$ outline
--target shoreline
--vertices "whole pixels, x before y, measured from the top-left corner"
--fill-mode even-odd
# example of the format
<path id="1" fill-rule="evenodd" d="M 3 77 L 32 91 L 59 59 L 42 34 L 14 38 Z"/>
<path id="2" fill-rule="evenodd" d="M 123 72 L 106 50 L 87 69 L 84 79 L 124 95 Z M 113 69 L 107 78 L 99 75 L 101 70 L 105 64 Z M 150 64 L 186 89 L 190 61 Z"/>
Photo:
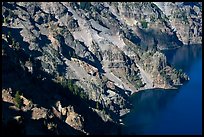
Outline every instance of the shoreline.
<path id="1" fill-rule="evenodd" d="M 131 92 L 131 95 L 130 96 L 136 93 L 148 90 L 177 90 L 178 88 L 177 87 L 165 88 L 157 87 L 153 87 L 155 88 L 147 88 L 136 90 L 138 91 Z M 180 84 L 179 86 L 181 86 Z"/>

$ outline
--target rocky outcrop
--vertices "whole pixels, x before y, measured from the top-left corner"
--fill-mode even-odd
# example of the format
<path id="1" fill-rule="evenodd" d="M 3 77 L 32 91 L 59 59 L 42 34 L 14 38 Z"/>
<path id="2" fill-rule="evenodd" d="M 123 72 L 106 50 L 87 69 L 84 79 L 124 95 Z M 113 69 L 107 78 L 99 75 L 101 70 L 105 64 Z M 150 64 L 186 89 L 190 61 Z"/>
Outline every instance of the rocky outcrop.
<path id="1" fill-rule="evenodd" d="M 162 5 L 155 4 L 151 2 L 136 2 L 132 3 L 126 2 L 121 3 L 113 2 L 106 2 L 102 3 L 94 2 L 87 3 L 81 2 L 55 2 L 51 3 L 37 2 L 33 3 L 27 2 L 2 2 L 2 15 L 3 19 L 2 28 L 2 42 L 3 74 L 3 86 L 7 89 L 12 86 L 27 94 L 21 97 L 23 101 L 23 107 L 15 110 L 23 110 L 24 113 L 31 113 L 31 119 L 38 121 L 45 120 L 46 129 L 55 133 L 76 133 L 75 130 L 81 133 L 92 133 L 86 124 L 92 119 L 89 115 L 102 118 L 99 132 L 106 131 L 104 123 L 113 122 L 118 123 L 118 119 L 130 111 L 131 104 L 128 97 L 133 93 L 143 89 L 156 88 L 171 88 L 184 82 L 188 77 L 182 72 L 174 69 L 168 65 L 165 55 L 159 51 L 163 49 L 170 49 L 175 48 L 187 43 L 191 44 L 200 41 L 202 32 L 200 29 L 202 26 L 201 11 L 200 4 L 189 5 L 184 3 L 176 4 L 170 3 Z M 3 91 L 3 95 L 4 101 L 12 103 L 13 98 L 9 96 L 7 92 Z M 76 107 L 80 105 L 87 109 L 86 113 Z M 182 17 L 187 17 L 188 22 L 184 23 Z M 34 99 L 33 104 L 27 97 Z M 64 130 L 69 128 L 69 132 Z"/>
<path id="2" fill-rule="evenodd" d="M 166 16 L 162 13 L 160 9 L 152 3 L 142 2 L 135 2 L 134 4 L 130 3 L 116 3 L 118 4 L 113 3 L 111 8 L 115 11 L 115 14 L 119 14 L 116 16 L 120 16 L 121 20 L 125 21 L 126 24 L 129 25 L 136 35 L 141 39 L 137 42 L 139 45 L 146 46 L 150 49 L 155 46 L 160 49 L 164 49 L 173 48 L 180 46 L 181 46 L 182 42 L 179 41 L 176 34 L 174 33 L 170 23 Z M 170 45 L 172 46 L 167 46 Z"/>
<path id="3" fill-rule="evenodd" d="M 201 44 L 202 42 L 202 4 L 198 2 L 199 3 L 177 2 L 174 3 L 170 2 L 163 3 L 159 2 L 155 2 L 155 3 L 166 15 L 169 19 L 172 27 L 176 33 L 179 39 L 180 40 L 185 44 Z"/>
<path id="4" fill-rule="evenodd" d="M 32 119 L 36 119 L 37 120 L 41 118 L 46 118 L 47 116 L 47 110 L 44 108 L 38 108 L 36 107 L 32 109 L 33 113 L 32 111 Z"/>
<path id="5" fill-rule="evenodd" d="M 74 111 L 73 107 L 68 106 L 67 109 L 67 114 L 66 116 L 65 114 L 66 118 L 65 122 L 74 128 L 78 130 L 83 130 L 84 126 L 83 125 L 84 120 L 83 117 L 75 112 Z"/>
<path id="6" fill-rule="evenodd" d="M 66 121 L 63 121 L 72 127 L 77 130 L 83 131 L 84 133 L 84 118 L 80 115 L 75 112 L 73 106 L 62 107 L 61 103 L 59 102 L 61 101 L 57 101 L 56 104 L 57 109 L 56 110 L 53 106 L 53 110 L 55 111 L 55 115 L 59 115 L 57 116 L 61 119 L 63 119 Z"/>

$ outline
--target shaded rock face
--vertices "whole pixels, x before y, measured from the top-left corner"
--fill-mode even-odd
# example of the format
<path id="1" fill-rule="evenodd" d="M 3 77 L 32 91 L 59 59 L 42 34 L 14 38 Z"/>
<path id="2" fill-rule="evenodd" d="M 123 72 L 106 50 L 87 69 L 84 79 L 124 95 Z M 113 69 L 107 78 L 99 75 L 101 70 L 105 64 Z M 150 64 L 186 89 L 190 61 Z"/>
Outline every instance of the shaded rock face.
<path id="1" fill-rule="evenodd" d="M 152 46 L 155 46 L 160 49 L 165 49 L 177 47 L 182 45 L 182 42 L 179 41 L 176 34 L 174 33 L 173 32 L 171 25 L 168 19 L 164 13 L 155 5 L 153 3 L 143 2 L 135 2 L 134 4 L 130 3 L 113 3 L 113 8 L 116 12 L 133 30 L 136 35 L 139 36 L 141 42 L 138 43 L 142 45 L 142 46 L 149 45 L 147 46 L 151 49 Z M 167 45 L 172 45 L 170 46 Z"/>
<path id="2" fill-rule="evenodd" d="M 197 44 L 202 43 L 202 4 L 198 2 L 198 3 L 179 2 L 174 3 L 174 4 L 170 2 L 163 3 L 155 2 L 155 4 L 162 8 L 160 8 L 169 19 L 172 27 L 173 27 L 179 39 L 180 40 L 185 44 Z"/>
<path id="3" fill-rule="evenodd" d="M 72 127 L 77 130 L 83 131 L 84 127 L 83 122 L 84 122 L 84 118 L 82 116 L 75 112 L 73 106 L 62 107 L 60 100 L 59 102 L 58 100 L 56 104 L 57 110 L 55 108 L 52 110 L 54 110 L 56 115 L 60 115 L 59 116 L 62 120 L 64 116 L 65 121 L 63 121 Z"/>
<path id="4" fill-rule="evenodd" d="M 20 109 L 25 113 L 30 113 L 30 119 L 43 122 L 44 119 L 47 131 L 57 134 L 94 134 L 98 132 L 102 133 L 107 131 L 107 123 L 118 123 L 118 119 L 129 112 L 131 105 L 128 97 L 133 93 L 139 90 L 153 88 L 170 88 L 176 85 L 179 85 L 189 78 L 185 74 L 170 67 L 167 63 L 166 57 L 158 50 L 165 49 L 169 49 L 181 46 L 183 44 L 200 42 L 202 23 L 200 16 L 202 11 L 200 3 L 191 6 L 181 3 L 174 3 L 155 4 L 151 2 L 136 2 L 132 3 L 126 2 L 121 3 L 115 2 L 106 2 L 102 3 L 94 2 L 87 3 L 81 2 L 54 2 L 50 3 L 40 2 L 2 2 L 2 32 L 3 84 L 4 88 L 9 88 L 13 87 L 20 90 L 39 104 L 35 105 L 31 103 L 26 96 L 22 96 L 24 106 Z M 5 102 L 13 103 L 13 96 L 9 96 L 10 93 L 3 90 L 3 98 Z M 98 125 L 97 130 L 92 122 L 93 117 Z M 188 21 L 184 23 L 183 18 L 185 14 Z M 37 128 L 36 128 L 36 132 L 44 132 Z M 83 109 L 79 109 L 75 106 L 83 107 Z M 48 121 L 53 119 L 54 123 Z M 12 81 L 8 80 L 12 77 Z"/>

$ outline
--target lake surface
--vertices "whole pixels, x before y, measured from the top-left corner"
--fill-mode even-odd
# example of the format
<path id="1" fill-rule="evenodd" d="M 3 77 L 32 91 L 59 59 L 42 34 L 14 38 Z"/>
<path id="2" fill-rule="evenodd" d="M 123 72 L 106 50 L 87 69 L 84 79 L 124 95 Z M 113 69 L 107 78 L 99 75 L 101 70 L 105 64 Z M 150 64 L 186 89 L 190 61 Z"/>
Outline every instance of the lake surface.
<path id="1" fill-rule="evenodd" d="M 202 49 L 201 45 L 185 46 L 178 49 L 166 51 L 164 51 L 170 64 L 176 68 L 181 69 L 190 77 L 190 81 L 187 82 L 178 89 L 176 90 L 160 90 L 162 89 L 154 90 L 149 90 L 141 91 L 132 95 L 131 100 L 134 106 L 130 113 L 124 116 L 123 121 L 126 126 L 121 130 L 122 134 L 157 134 L 155 135 L 164 134 L 191 134 L 202 134 Z"/>

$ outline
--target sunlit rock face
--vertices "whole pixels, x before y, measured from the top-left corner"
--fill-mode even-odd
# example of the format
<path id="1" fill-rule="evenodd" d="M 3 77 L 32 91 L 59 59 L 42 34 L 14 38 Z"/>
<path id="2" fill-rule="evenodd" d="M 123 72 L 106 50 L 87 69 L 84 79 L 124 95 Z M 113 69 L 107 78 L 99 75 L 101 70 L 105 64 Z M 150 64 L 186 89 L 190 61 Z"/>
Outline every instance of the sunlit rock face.
<path id="1" fill-rule="evenodd" d="M 183 72 L 179 72 L 168 64 L 165 55 L 160 50 L 177 48 L 186 44 L 197 44 L 201 42 L 202 38 L 202 8 L 201 3 L 193 3 L 191 4 L 183 2 L 177 3 L 167 2 L 163 3 L 153 2 L 88 2 L 52 2 L 48 3 L 42 2 L 2 2 L 2 42 L 3 74 L 3 83 L 4 90 L 13 87 L 12 97 L 14 97 L 16 90 L 20 90 L 26 99 L 31 98 L 35 104 L 33 108 L 28 105 L 25 110 L 30 111 L 34 120 L 46 119 L 45 124 L 49 131 L 56 133 L 60 132 L 71 133 L 82 133 L 86 134 L 93 133 L 90 129 L 91 126 L 92 116 L 101 122 L 100 128 L 94 132 L 104 132 L 106 125 L 102 125 L 107 122 L 118 123 L 118 119 L 130 111 L 131 105 L 129 98 L 131 94 L 140 90 L 156 88 L 173 88 L 189 79 Z M 53 117 L 59 119 L 60 126 L 67 126 L 68 132 L 62 131 L 58 131 L 55 123 L 50 123 L 48 119 L 52 119 Z M 74 109 L 69 116 L 66 113 L 68 107 L 72 108 L 74 105 Z M 61 101 L 61 109 L 57 109 L 55 105 L 56 101 Z M 78 105 L 89 111 L 75 109 Z M 38 115 L 38 111 L 42 116 Z"/>

